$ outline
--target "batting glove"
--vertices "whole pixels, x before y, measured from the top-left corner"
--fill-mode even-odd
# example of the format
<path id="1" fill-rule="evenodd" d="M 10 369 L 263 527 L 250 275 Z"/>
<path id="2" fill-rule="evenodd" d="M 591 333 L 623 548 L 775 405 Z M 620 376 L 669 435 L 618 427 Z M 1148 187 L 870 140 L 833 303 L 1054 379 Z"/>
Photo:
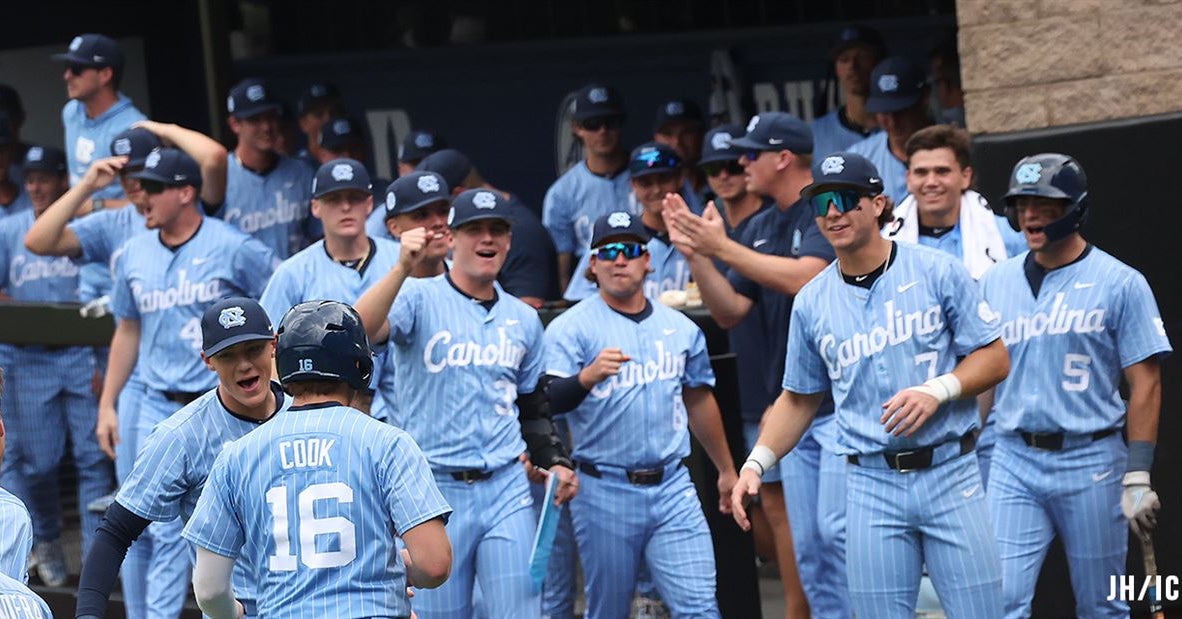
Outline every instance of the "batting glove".
<path id="1" fill-rule="evenodd" d="M 1157 493 L 1151 488 L 1149 471 L 1130 471 L 1125 474 L 1122 481 L 1123 488 L 1121 502 L 1122 513 L 1128 519 L 1131 530 L 1139 537 L 1147 534 L 1154 528 L 1156 521 L 1156 512 L 1160 507 L 1160 503 Z"/>

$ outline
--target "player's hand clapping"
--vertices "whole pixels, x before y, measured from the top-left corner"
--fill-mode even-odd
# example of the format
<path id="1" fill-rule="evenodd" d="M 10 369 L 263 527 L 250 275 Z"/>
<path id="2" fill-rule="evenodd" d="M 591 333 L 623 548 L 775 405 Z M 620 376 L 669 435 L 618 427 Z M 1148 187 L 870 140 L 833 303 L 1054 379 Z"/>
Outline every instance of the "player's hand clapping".
<path id="1" fill-rule="evenodd" d="M 618 348 L 604 348 L 596 357 L 592 363 L 581 370 L 578 375 L 579 382 L 584 388 L 589 390 L 604 380 L 619 373 L 620 368 L 623 363 L 631 360 L 630 356 L 626 355 Z"/>
<path id="2" fill-rule="evenodd" d="M 95 432 L 97 440 L 101 450 L 112 460 L 116 459 L 115 450 L 115 446 L 121 441 L 118 432 L 118 418 L 116 410 L 112 407 L 99 405 L 98 415 Z"/>
<path id="3" fill-rule="evenodd" d="M 750 469 L 741 469 L 730 493 L 730 512 L 738 525 L 745 531 L 750 530 L 751 525 L 745 508 L 755 496 L 757 496 L 762 483 L 760 476 Z"/>
<path id="4" fill-rule="evenodd" d="M 713 201 L 709 203 L 701 216 L 694 215 L 689 209 L 684 200 L 679 194 L 671 193 L 665 197 L 663 215 L 670 234 L 670 239 L 686 256 L 697 255 L 708 257 L 716 256 L 727 239 L 725 224 Z"/>

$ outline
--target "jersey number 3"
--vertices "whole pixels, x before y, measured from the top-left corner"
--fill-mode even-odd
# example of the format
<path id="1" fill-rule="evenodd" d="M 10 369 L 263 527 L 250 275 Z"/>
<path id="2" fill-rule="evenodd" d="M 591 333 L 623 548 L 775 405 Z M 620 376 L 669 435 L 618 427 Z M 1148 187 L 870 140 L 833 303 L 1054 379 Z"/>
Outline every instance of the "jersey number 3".
<path id="1" fill-rule="evenodd" d="M 264 495 L 272 511 L 273 523 L 272 532 L 275 544 L 275 554 L 269 557 L 268 566 L 271 571 L 295 571 L 297 567 L 297 557 L 291 550 L 292 527 L 298 536 L 300 551 L 298 561 L 307 567 L 315 569 L 340 567 L 349 564 L 356 556 L 355 525 L 345 517 L 339 516 L 317 518 L 313 507 L 317 501 L 334 499 L 340 503 L 353 503 L 353 489 L 341 482 L 312 484 L 298 494 L 298 518 L 293 525 L 289 522 L 288 503 L 288 489 L 284 486 L 273 487 Z M 316 538 L 324 535 L 332 535 L 338 537 L 338 550 L 328 551 L 317 551 Z"/>

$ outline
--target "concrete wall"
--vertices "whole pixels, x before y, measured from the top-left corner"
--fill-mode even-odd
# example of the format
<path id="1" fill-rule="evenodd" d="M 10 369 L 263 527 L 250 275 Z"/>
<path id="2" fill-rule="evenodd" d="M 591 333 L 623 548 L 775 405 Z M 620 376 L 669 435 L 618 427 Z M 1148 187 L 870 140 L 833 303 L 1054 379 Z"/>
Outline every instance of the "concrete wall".
<path id="1" fill-rule="evenodd" d="M 1182 5 L 1182 0 L 958 0 L 959 46 L 968 128 L 975 133 L 1007 132 L 1182 111 Z"/>

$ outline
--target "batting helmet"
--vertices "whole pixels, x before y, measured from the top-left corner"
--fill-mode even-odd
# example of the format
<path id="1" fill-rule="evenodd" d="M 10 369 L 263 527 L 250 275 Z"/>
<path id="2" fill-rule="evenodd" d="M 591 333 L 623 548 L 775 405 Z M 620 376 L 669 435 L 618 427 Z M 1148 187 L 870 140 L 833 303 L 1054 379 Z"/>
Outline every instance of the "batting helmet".
<path id="1" fill-rule="evenodd" d="M 284 315 L 277 332 L 276 367 L 280 382 L 285 385 L 294 382 L 325 380 L 339 380 L 358 390 L 367 389 L 373 368 L 371 352 L 362 322 L 355 309 L 345 304 L 333 301 L 308 301 L 296 305 Z"/>
<path id="2" fill-rule="evenodd" d="M 1044 233 L 1049 241 L 1057 241 L 1077 231 L 1086 219 L 1088 190 L 1086 175 L 1081 165 L 1072 157 L 1056 153 L 1043 153 L 1022 158 L 1015 166 L 1012 172 L 1008 191 L 1005 196 L 1006 213 L 1013 228 L 1019 230 L 1017 219 L 1016 200 L 1022 196 L 1034 196 L 1066 200 L 1069 206 L 1062 217 L 1044 228 Z"/>

